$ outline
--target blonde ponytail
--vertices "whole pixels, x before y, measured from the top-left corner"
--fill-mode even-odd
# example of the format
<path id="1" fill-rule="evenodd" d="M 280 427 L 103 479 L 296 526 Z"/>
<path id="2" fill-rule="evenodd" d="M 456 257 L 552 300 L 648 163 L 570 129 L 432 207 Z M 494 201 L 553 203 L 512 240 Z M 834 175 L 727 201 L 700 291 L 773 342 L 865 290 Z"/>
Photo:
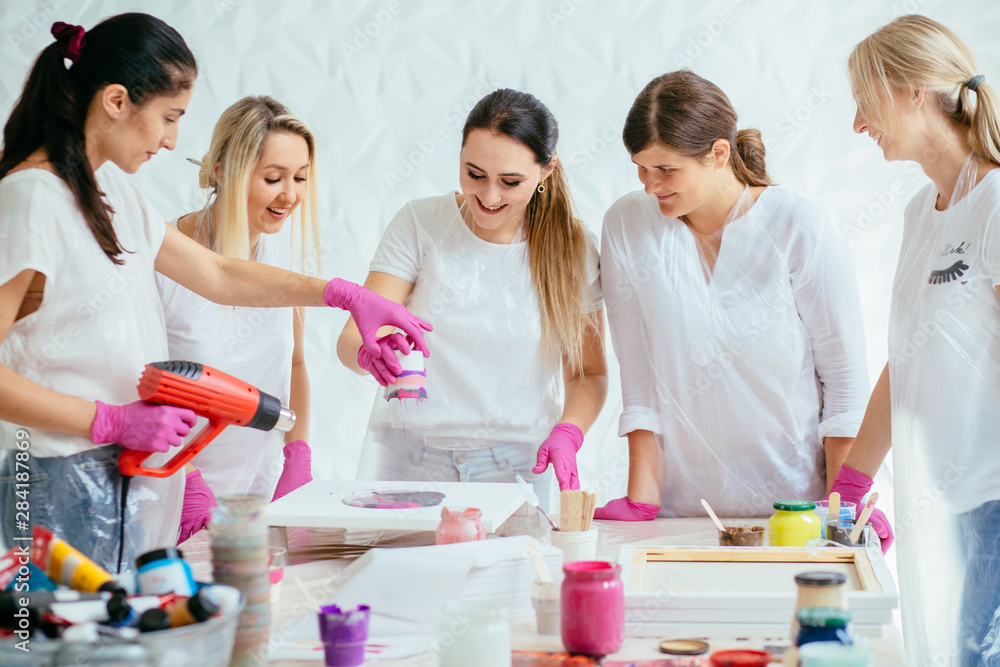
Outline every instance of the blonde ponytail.
<path id="1" fill-rule="evenodd" d="M 918 86 L 925 86 L 927 97 L 935 100 L 941 110 L 964 134 L 970 149 L 980 159 L 1000 164 L 1000 100 L 995 89 L 981 80 L 975 81 L 973 90 L 970 86 L 979 72 L 971 52 L 955 33 L 936 21 L 920 15 L 908 15 L 899 17 L 866 38 L 855 47 L 848 59 L 848 71 L 854 97 L 862 114 L 885 128 L 884 107 L 893 108 L 894 93 L 911 91 Z"/>

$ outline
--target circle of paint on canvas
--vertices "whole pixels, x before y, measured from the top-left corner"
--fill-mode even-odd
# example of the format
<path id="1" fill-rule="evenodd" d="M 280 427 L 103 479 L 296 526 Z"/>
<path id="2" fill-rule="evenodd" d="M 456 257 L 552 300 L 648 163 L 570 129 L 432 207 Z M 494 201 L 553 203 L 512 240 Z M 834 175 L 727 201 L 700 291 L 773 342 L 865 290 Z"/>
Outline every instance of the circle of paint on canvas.
<path id="1" fill-rule="evenodd" d="M 445 497 L 444 493 L 429 491 L 395 491 L 377 492 L 351 495 L 344 498 L 342 503 L 354 507 L 377 509 L 413 509 L 431 507 L 441 504 Z"/>

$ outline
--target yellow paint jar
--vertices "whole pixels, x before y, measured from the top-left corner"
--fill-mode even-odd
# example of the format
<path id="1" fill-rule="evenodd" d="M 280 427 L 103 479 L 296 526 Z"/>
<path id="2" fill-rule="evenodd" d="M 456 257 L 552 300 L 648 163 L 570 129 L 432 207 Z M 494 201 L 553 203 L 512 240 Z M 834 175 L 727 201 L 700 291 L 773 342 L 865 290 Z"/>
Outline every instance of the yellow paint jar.
<path id="1" fill-rule="evenodd" d="M 776 510 L 769 520 L 769 546 L 780 546 L 784 547 L 805 546 L 807 541 L 821 536 L 821 524 L 818 516 L 814 513 L 815 503 L 811 501 L 793 500 L 781 500 L 774 503 L 772 507 Z"/>

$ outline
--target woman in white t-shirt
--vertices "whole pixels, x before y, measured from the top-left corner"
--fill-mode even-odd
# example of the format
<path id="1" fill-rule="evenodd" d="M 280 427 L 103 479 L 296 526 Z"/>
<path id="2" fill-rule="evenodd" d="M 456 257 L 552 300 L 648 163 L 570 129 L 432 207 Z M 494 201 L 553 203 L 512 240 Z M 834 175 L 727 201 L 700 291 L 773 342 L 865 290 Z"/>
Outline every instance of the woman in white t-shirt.
<path id="1" fill-rule="evenodd" d="M 311 480 L 311 452 L 308 445 L 309 389 L 303 346 L 303 308 L 233 308 L 214 303 L 160 274 L 156 279 L 164 309 L 170 358 L 197 361 L 244 380 L 291 407 L 298 419 L 289 433 L 232 428 L 222 432 L 189 463 L 179 541 L 206 525 L 215 496 L 253 493 L 276 499 Z M 212 193 L 204 209 L 181 217 L 172 224 L 188 237 L 225 256 L 246 259 L 286 269 L 291 268 L 292 236 L 298 237 L 301 258 L 315 261 L 314 253 L 306 253 L 306 240 L 318 238 L 318 214 L 315 191 L 315 143 L 311 131 L 283 105 L 269 96 L 246 97 L 229 107 L 216 124 L 208 152 L 201 164 L 200 184 Z M 298 209 L 298 224 L 286 225 Z"/>
<path id="2" fill-rule="evenodd" d="M 366 346 L 377 355 L 374 333 L 381 325 L 403 326 L 425 351 L 420 329 L 430 327 L 398 306 L 356 285 L 337 279 L 327 282 L 253 262 L 219 256 L 165 224 L 125 174 L 135 172 L 161 148 L 174 149 L 179 121 L 189 102 L 198 66 L 180 34 L 158 19 L 144 14 L 123 14 L 104 21 L 89 31 L 59 22 L 52 27 L 56 40 L 41 52 L 5 127 L 0 167 L 0 446 L 0 511 L 4 541 L 8 546 L 31 535 L 32 524 L 45 525 L 106 569 L 132 568 L 136 554 L 175 544 L 185 475 L 135 478 L 125 500 L 116 462 L 122 447 L 155 453 L 146 465 L 161 466 L 170 447 L 179 445 L 196 420 L 193 411 L 137 401 L 136 384 L 145 364 L 166 359 L 167 347 L 162 309 L 154 280 L 156 270 L 204 297 L 233 306 L 285 307 L 331 305 L 349 309 L 361 323 Z"/>
<path id="3" fill-rule="evenodd" d="M 737 130 L 737 116 L 725 94 L 713 84 L 686 70 L 654 78 L 637 97 L 626 119 L 623 138 L 645 190 L 618 199 L 605 216 L 602 241 L 602 280 L 614 345 L 621 368 L 623 403 L 619 434 L 629 439 L 628 494 L 597 510 L 597 519 L 634 520 L 705 515 L 699 499 L 704 498 L 722 516 L 767 516 L 780 498 L 819 499 L 832 481 L 860 424 L 868 388 L 858 293 L 850 254 L 813 203 L 772 185 L 765 168 L 763 147 L 758 130 Z"/>
<path id="4" fill-rule="evenodd" d="M 969 50 L 949 29 L 925 17 L 911 15 L 898 18 L 857 44 L 847 64 L 858 109 L 853 128 L 876 141 L 886 160 L 915 160 L 931 180 L 911 201 L 905 210 L 903 238 L 893 288 L 889 327 L 889 361 L 875 388 L 859 435 L 833 487 L 846 498 L 859 498 L 871 487 L 873 475 L 892 445 L 900 591 L 904 641 L 912 665 L 1000 665 L 1000 404 L 1000 168 L 1000 97 L 981 75 Z M 882 535 L 893 536 L 881 514 L 875 524 Z"/>
<path id="5" fill-rule="evenodd" d="M 359 479 L 510 482 L 518 473 L 535 483 L 543 504 L 549 499 L 548 478 L 542 475 L 551 461 L 561 489 L 579 489 L 575 456 L 606 398 L 606 369 L 603 344 L 603 305 L 595 240 L 574 216 L 567 184 L 556 154 L 557 124 L 549 110 L 532 95 L 502 88 L 479 100 L 465 123 L 460 164 L 460 191 L 410 202 L 391 220 L 372 262 L 366 287 L 436 321 L 433 337 L 428 339 L 436 353 L 426 364 L 427 400 L 376 398 L 362 454 Z M 373 364 L 360 343 L 354 321 L 349 321 L 338 342 L 338 354 L 344 365 L 358 373 L 371 372 L 381 384 L 394 383 L 402 367 Z M 409 347 L 399 336 L 383 330 L 382 344 L 398 350 Z"/>

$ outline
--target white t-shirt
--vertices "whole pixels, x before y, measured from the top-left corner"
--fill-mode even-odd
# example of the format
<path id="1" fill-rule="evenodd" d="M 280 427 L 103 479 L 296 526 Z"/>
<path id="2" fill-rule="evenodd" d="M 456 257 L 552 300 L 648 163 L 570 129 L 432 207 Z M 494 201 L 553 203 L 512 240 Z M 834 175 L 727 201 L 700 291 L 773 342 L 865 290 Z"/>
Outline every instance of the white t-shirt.
<path id="1" fill-rule="evenodd" d="M 904 235 L 894 284 L 889 331 L 889 362 L 892 408 L 892 438 L 895 451 L 917 468 L 914 472 L 929 485 L 924 491 L 932 503 L 944 498 L 955 512 L 966 512 L 989 500 L 1000 499 L 1000 300 L 994 286 L 1000 284 L 1000 169 L 992 169 L 968 195 L 943 212 L 933 209 L 937 190 L 932 183 L 915 196 L 906 208 Z"/>
<path id="2" fill-rule="evenodd" d="M 428 400 L 400 413 L 412 401 L 384 400 L 381 394 L 375 400 L 363 453 L 362 476 L 371 457 L 385 454 L 378 445 L 399 445 L 395 438 L 403 432 L 439 450 L 474 450 L 507 443 L 541 444 L 561 414 L 561 367 L 544 364 L 540 315 L 528 262 L 527 243 L 494 244 L 477 237 L 464 222 L 453 192 L 408 203 L 396 214 L 384 234 L 370 268 L 414 283 L 405 306 L 414 314 L 432 323 L 435 330 L 425 335 L 432 356 L 425 360 Z M 603 308 L 596 239 L 588 235 L 589 310 Z"/>
<path id="3" fill-rule="evenodd" d="M 246 382 L 279 399 L 285 407 L 289 405 L 293 340 L 293 309 L 228 307 L 216 304 L 158 273 L 157 282 L 164 311 L 170 358 L 202 363 Z M 255 493 L 271 498 L 283 467 L 284 432 L 274 430 L 267 432 L 230 425 L 191 461 L 216 495 Z M 261 235 L 259 242 L 259 262 L 286 269 L 290 268 L 290 236 L 286 225 L 277 235 Z M 199 417 L 199 423 L 192 432 L 199 432 L 208 421 Z"/>
<path id="4" fill-rule="evenodd" d="M 869 394 L 859 301 L 850 254 L 813 204 L 782 189 L 767 187 L 748 213 L 726 225 L 711 280 L 707 282 L 695 238 L 685 222 L 662 215 L 655 197 L 637 191 L 618 200 L 605 215 L 602 243 L 602 280 L 614 347 L 621 367 L 623 403 L 619 435 L 642 429 L 654 432 L 660 450 L 661 516 L 703 516 L 700 498 L 706 498 L 721 516 L 769 516 L 773 501 L 783 498 L 817 499 L 823 496 L 825 463 L 822 437 L 856 435 Z"/>
<path id="5" fill-rule="evenodd" d="M 29 169 L 6 176 L 0 183 L 0 284 L 6 283 L 22 271 L 32 269 L 46 276 L 43 300 L 37 311 L 15 322 L 0 346 L 0 361 L 28 379 L 60 393 L 117 405 L 139 401 L 136 385 L 146 363 L 165 360 L 167 349 L 163 315 L 154 280 L 154 262 L 166 232 L 163 220 L 119 168 L 108 162 L 97 171 L 98 185 L 114 209 L 113 227 L 124 250 L 121 267 L 112 263 L 95 240 L 68 187 L 59 177 L 45 170 Z M 31 453 L 35 457 L 68 456 L 97 447 L 89 439 L 32 428 Z M 2 421 L 4 445 L 10 448 L 16 426 Z"/>
<path id="6" fill-rule="evenodd" d="M 46 275 L 43 301 L 37 311 L 15 322 L 0 346 L 0 362 L 32 381 L 54 391 L 118 406 L 139 400 L 136 386 L 145 364 L 166 359 L 167 347 L 163 315 L 154 279 L 154 263 L 165 236 L 165 222 L 121 170 L 109 161 L 96 172 L 98 186 L 114 209 L 113 226 L 123 248 L 122 265 L 113 264 L 95 240 L 69 188 L 52 172 L 32 168 L 11 174 L 0 180 L 0 285 L 27 269 Z M 137 552 L 175 544 L 184 488 L 184 473 L 180 472 L 167 478 L 135 477 L 129 491 L 129 503 L 134 509 L 133 521 L 142 526 Z M 34 457 L 70 456 L 97 447 L 89 438 L 30 428 L 30 454 Z M 0 447 L 14 448 L 17 425 L 0 420 Z M 161 467 L 176 451 L 147 457 L 144 466 Z"/>

